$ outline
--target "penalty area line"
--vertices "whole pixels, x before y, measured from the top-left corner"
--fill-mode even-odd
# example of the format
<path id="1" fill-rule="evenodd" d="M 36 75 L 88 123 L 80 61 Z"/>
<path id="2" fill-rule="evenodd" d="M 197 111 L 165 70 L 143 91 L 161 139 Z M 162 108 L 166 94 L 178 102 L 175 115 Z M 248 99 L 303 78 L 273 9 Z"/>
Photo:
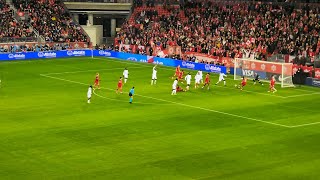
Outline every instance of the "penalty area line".
<path id="1" fill-rule="evenodd" d="M 320 124 L 320 122 L 316 122 L 312 123 L 308 123 L 299 125 L 295 125 L 289 127 L 293 128 L 302 127 L 314 125 Z"/>
<path id="2" fill-rule="evenodd" d="M 279 98 L 286 99 L 287 97 L 276 95 L 268 93 L 264 93 L 252 91 L 243 89 L 242 91 L 245 92 L 256 94 L 268 96 L 275 97 Z M 226 87 L 227 86 L 223 86 L 222 86 L 217 85 L 213 87 L 216 87 L 230 89 L 235 89 L 228 86 Z"/>
<path id="3" fill-rule="evenodd" d="M 156 98 L 147 96 L 139 95 L 139 96 L 143 97 L 157 100 L 171 103 L 179 105 L 196 109 L 204 110 L 205 111 L 214 112 L 214 113 L 226 115 L 235 117 L 243 119 L 245 119 L 253 121 L 260 122 L 273 125 L 278 126 L 289 128 L 291 128 L 291 126 L 289 126 L 281 124 L 271 122 L 257 119 L 244 116 L 228 113 L 211 109 L 204 108 L 196 106 L 186 104 L 172 101 Z"/>
<path id="4" fill-rule="evenodd" d="M 128 101 L 121 100 L 107 97 L 100 95 L 95 92 L 95 90 L 93 90 L 93 94 L 94 94 L 98 97 L 109 100 L 113 101 L 122 102 L 127 102 L 128 104 Z M 161 104 L 149 103 L 135 102 L 134 103 L 134 104 L 138 104 L 149 105 L 173 105 L 171 104 Z M 102 89 L 104 89 L 103 87 Z"/>
<path id="5" fill-rule="evenodd" d="M 239 118 L 263 123 L 272 125 L 277 126 L 288 128 L 292 128 L 292 126 L 289 126 L 281 124 L 271 122 L 257 119 L 239 115 L 229 113 L 215 110 L 211 109 L 204 108 L 196 106 L 194 106 L 182 103 L 171 101 L 163 99 L 146 96 L 138 94 L 135 95 L 138 96 L 142 97 L 156 100 L 169 103 L 183 106 L 191 108 L 203 110 L 205 111 L 214 112 L 214 113 L 226 115 Z M 70 80 L 51 76 L 42 74 L 39 75 L 41 76 L 54 79 L 63 81 L 87 86 L 88 84 Z M 101 89 L 111 90 L 114 91 L 114 89 L 109 88 L 105 88 L 101 87 Z"/>
<path id="6" fill-rule="evenodd" d="M 95 57 L 94 59 L 102 60 L 106 60 L 110 61 L 109 60 L 114 62 L 121 63 L 131 64 L 136 66 L 151 67 L 152 67 L 152 64 L 148 64 L 137 62 L 128 61 L 122 60 L 113 59 L 101 58 L 97 58 Z M 285 99 L 286 97 L 278 95 L 274 95 L 269 93 L 262 93 L 248 90 L 244 90 L 242 91 L 255 94 L 259 94 L 261 95 L 273 97 Z M 174 69 L 169 67 L 161 66 L 161 69 L 168 70 L 174 70 Z M 226 87 L 220 87 L 223 88 L 232 89 L 234 88 Z M 196 70 L 189 69 L 187 70 L 194 71 Z"/>
<path id="7" fill-rule="evenodd" d="M 313 93 L 302 94 L 287 96 L 285 98 L 301 97 L 313 95 L 319 95 L 320 93 L 319 92 L 315 92 Z"/>

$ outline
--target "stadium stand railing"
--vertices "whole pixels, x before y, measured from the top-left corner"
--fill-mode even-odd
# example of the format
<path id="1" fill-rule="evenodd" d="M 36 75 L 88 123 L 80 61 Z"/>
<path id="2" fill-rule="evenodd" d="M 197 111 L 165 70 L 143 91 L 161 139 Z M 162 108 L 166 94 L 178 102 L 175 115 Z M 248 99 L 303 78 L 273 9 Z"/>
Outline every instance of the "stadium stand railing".
<path id="1" fill-rule="evenodd" d="M 50 51 L 62 50 L 77 49 L 91 49 L 91 47 L 89 47 L 87 43 L 81 42 L 57 43 L 59 42 L 44 42 L 46 43 L 40 42 L 10 42 L 6 43 L 0 43 L 0 53 L 11 53 L 30 52 Z"/>

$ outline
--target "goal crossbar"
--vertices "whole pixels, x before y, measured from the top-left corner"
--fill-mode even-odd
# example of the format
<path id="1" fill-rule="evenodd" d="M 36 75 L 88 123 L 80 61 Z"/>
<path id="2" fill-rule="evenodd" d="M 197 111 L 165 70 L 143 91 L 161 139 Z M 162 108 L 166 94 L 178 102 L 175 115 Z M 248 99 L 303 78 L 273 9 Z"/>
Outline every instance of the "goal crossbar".
<path id="1" fill-rule="evenodd" d="M 281 83 L 281 87 L 285 88 L 286 87 L 294 87 L 292 80 L 292 63 L 288 63 L 272 62 L 255 60 L 243 58 L 235 58 L 234 65 L 234 80 L 237 80 L 244 76 L 245 77 L 250 77 L 254 78 L 254 77 L 257 73 L 260 77 L 262 81 L 266 81 L 270 80 L 272 76 L 274 76 L 277 82 Z"/>

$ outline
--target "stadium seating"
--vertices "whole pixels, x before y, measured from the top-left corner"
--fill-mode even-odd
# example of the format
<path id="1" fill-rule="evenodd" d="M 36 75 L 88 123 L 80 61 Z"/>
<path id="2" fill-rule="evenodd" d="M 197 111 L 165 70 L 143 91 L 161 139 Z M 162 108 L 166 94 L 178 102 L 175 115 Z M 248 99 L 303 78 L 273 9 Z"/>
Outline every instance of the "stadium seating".
<path id="1" fill-rule="evenodd" d="M 300 56 L 312 56 L 319 54 L 320 44 L 319 31 L 320 33 L 320 11 L 319 7 L 311 7 L 307 5 L 301 5 L 301 8 L 295 9 L 291 4 L 249 3 L 232 3 L 228 4 L 224 3 L 206 2 L 198 0 L 199 1 L 186 1 L 185 7 L 173 6 L 137 6 L 126 24 L 124 24 L 121 30 L 117 35 L 116 44 L 134 44 L 155 47 L 160 45 L 165 47 L 169 45 L 176 45 L 181 46 L 183 52 L 196 52 L 225 57 L 248 57 L 254 55 L 256 59 L 265 60 L 270 54 L 286 54 Z"/>
<path id="2" fill-rule="evenodd" d="M 9 38 L 21 38 L 30 37 L 34 36 L 34 34 L 30 28 L 29 28 L 25 22 L 21 21 L 20 22 L 14 19 L 12 15 L 12 11 L 9 6 L 6 2 L 5 0 L 0 0 L 0 18 L 1 16 L 0 23 L 0 42 L 4 42 L 3 41 L 8 39 Z"/>
<path id="3" fill-rule="evenodd" d="M 47 1 L 43 0 L 13 0 L 14 6 L 19 10 L 17 11 L 23 12 L 27 11 L 31 19 L 30 22 L 33 27 L 44 37 L 46 41 L 53 42 L 85 42 L 89 41 L 87 37 L 79 25 L 76 24 L 72 19 L 70 15 L 66 10 L 62 2 L 58 0 L 51 0 Z"/>

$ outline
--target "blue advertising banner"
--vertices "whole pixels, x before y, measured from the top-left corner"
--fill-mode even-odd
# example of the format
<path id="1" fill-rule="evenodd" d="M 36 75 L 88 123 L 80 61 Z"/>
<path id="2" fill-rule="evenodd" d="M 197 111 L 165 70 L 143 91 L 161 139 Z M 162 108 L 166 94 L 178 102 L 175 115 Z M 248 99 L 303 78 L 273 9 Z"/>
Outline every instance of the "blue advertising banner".
<path id="1" fill-rule="evenodd" d="M 310 86 L 319 87 L 320 89 L 320 80 L 315 78 L 307 77 L 305 83 L 305 84 Z"/>
<path id="2" fill-rule="evenodd" d="M 24 52 L 20 53 L 0 54 L 0 60 L 13 60 L 36 59 L 56 58 L 71 57 L 81 56 L 86 57 L 93 56 L 104 57 L 108 57 L 115 58 L 137 62 L 150 63 L 156 64 L 173 67 L 180 65 L 181 68 L 206 71 L 206 72 L 219 73 L 221 72 L 226 73 L 226 67 L 222 66 L 218 66 L 209 64 L 204 64 L 171 59 L 167 58 L 162 58 L 150 56 L 135 54 L 117 52 L 106 50 L 65 50 L 63 51 L 37 52 Z"/>
<path id="3" fill-rule="evenodd" d="M 106 50 L 94 50 L 92 51 L 93 55 L 93 56 L 97 56 L 100 57 L 98 56 L 105 57 L 116 57 L 116 54 L 117 52 Z"/>
<path id="4" fill-rule="evenodd" d="M 153 58 L 153 62 L 151 63 L 156 64 L 157 64 L 161 65 L 174 67 L 178 65 L 176 64 L 175 60 L 167 58 L 163 58 L 155 57 Z"/>
<path id="5" fill-rule="evenodd" d="M 133 61 L 138 62 L 147 62 L 147 56 L 144 55 L 134 54 L 127 53 L 117 52 L 116 57 L 117 58 L 125 60 Z"/>
<path id="6" fill-rule="evenodd" d="M 0 54 L 0 60 L 21 60 L 26 59 L 26 53 L 12 53 L 8 54 Z"/>
<path id="7" fill-rule="evenodd" d="M 171 59 L 167 58 L 162 58 L 154 57 L 154 64 L 159 64 L 167 66 L 175 67 L 179 65 L 180 65 L 181 68 L 184 68 L 194 70 L 199 70 L 207 72 L 215 73 L 219 73 L 222 72 L 226 74 L 227 69 L 223 66 L 218 66 L 210 64 L 206 64 L 191 62 L 184 61 Z"/>
<path id="8" fill-rule="evenodd" d="M 82 56 L 91 56 L 92 53 L 91 50 L 69 50 L 65 51 L 59 51 L 41 52 L 28 52 L 14 53 L 4 54 L 0 54 L 0 60 L 15 60 L 34 59 L 55 58 L 69 57 Z"/>
<path id="9" fill-rule="evenodd" d="M 267 74 L 268 73 L 260 71 L 248 70 L 240 68 L 237 68 L 236 71 L 237 71 L 237 75 L 242 76 L 251 77 L 253 78 L 255 73 L 259 74 L 260 75 L 260 79 L 268 79 Z M 230 74 L 234 74 L 234 68 L 230 68 Z"/>
<path id="10" fill-rule="evenodd" d="M 177 60 L 175 60 L 176 62 L 176 66 L 179 65 L 180 65 L 181 68 L 185 68 L 195 70 L 199 70 L 207 72 L 216 73 L 221 73 L 221 72 L 226 74 L 226 67 L 222 66 L 218 66 L 211 64 L 205 64 L 201 63 L 189 62 Z"/>

